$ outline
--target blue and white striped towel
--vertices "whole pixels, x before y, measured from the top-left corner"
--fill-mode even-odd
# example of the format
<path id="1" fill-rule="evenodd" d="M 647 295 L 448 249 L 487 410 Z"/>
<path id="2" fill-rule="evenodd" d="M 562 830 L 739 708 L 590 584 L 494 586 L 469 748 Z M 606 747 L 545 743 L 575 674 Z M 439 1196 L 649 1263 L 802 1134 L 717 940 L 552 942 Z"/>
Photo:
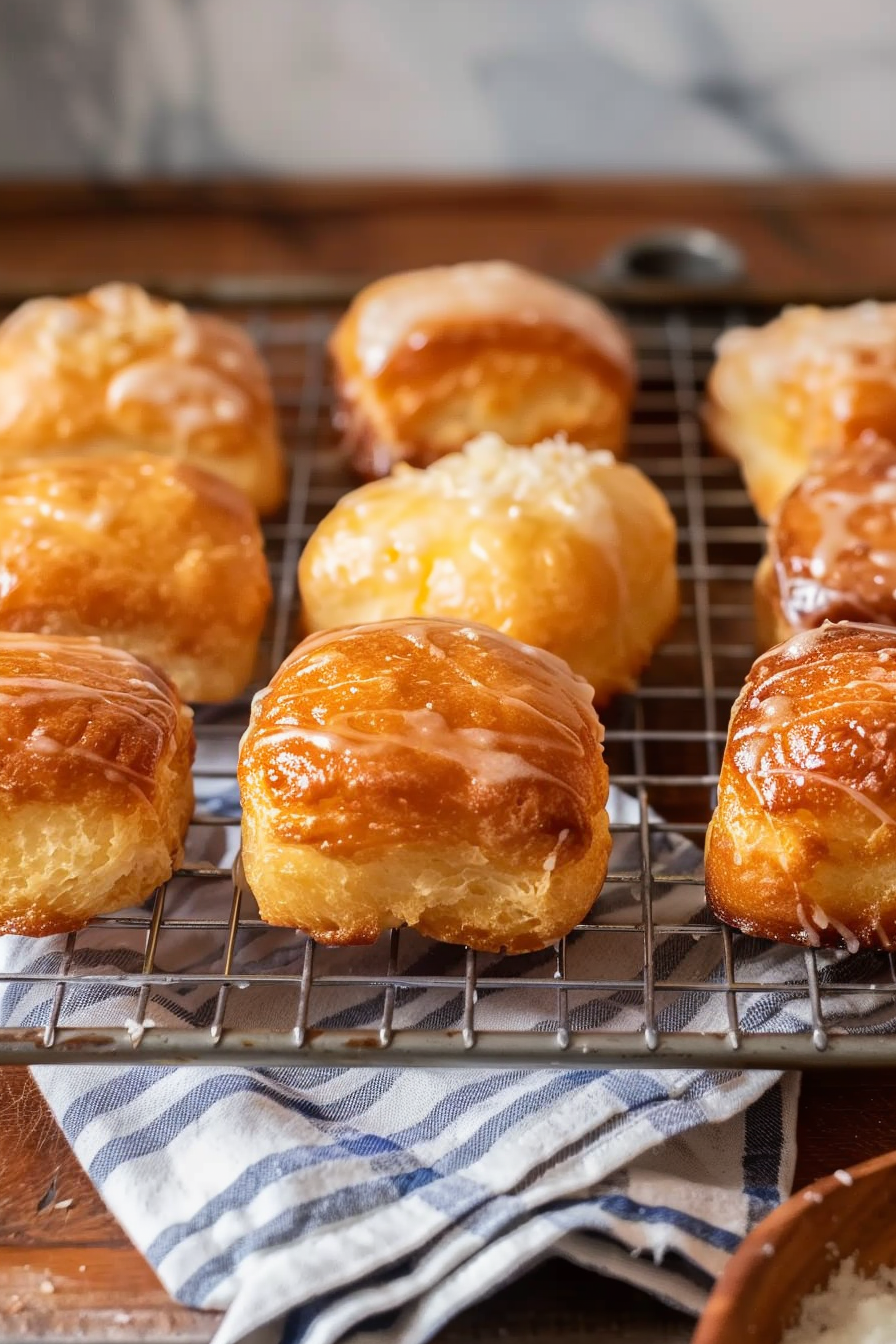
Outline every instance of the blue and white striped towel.
<path id="1" fill-rule="evenodd" d="M 743 1235 L 790 1190 L 798 1079 L 765 1072 L 412 1070 L 203 1067 L 36 1068 L 37 1082 L 82 1163 L 110 1208 L 174 1296 L 190 1306 L 227 1309 L 216 1340 L 228 1344 L 265 1325 L 302 1344 L 347 1340 L 423 1342 L 453 1315 L 552 1253 L 635 1283 L 692 1313 L 699 1312 L 708 1288 Z M 657 950 L 659 974 L 685 982 L 717 974 L 718 939 L 671 935 Z M 621 935 L 569 940 L 570 975 L 580 946 L 590 969 L 621 979 L 640 974 L 640 940 Z M 96 928 L 78 938 L 78 955 L 93 971 L 140 969 L 140 935 Z M 125 1018 L 134 993 L 115 986 L 70 988 L 60 1021 L 86 1024 Z M 621 1028 L 640 1029 L 643 1009 L 634 994 L 570 995 L 573 1028 L 611 1021 Z M 149 1011 L 155 1024 L 210 1023 L 215 995 L 208 985 L 190 990 L 156 987 Z M 299 966 L 302 940 L 284 931 L 257 929 L 239 948 L 235 968 Z M 279 1025 L 295 1008 L 295 988 L 270 985 L 261 1000 L 252 989 L 231 995 L 229 1022 Z M 719 1028 L 720 996 L 690 991 L 666 995 L 658 1004 L 659 1027 Z M 383 997 L 321 989 L 315 1020 L 352 1027 L 377 1023 Z M 403 1025 L 457 1026 L 462 1006 L 454 992 L 408 993 L 402 998 Z M 42 1025 L 52 987 L 8 985 L 0 1001 L 0 1021 L 18 1025 Z M 57 970 L 61 940 L 0 939 L 3 968 Z M 166 969 L 201 969 L 208 961 L 207 939 L 185 928 L 161 941 L 158 962 Z M 786 1000 L 757 992 L 739 1005 L 746 1024 L 786 1030 L 805 1025 Z M 686 923 L 703 905 L 700 886 L 684 881 L 660 886 L 654 907 L 660 919 Z M 543 1029 L 552 1007 L 532 1008 L 537 994 L 499 990 L 501 1025 Z M 654 871 L 693 875 L 698 855 L 681 837 L 658 835 Z M 793 975 L 794 951 L 756 947 L 756 974 L 774 982 Z M 406 935 L 409 957 L 422 974 L 435 957 L 463 956 Z M 176 914 L 208 911 L 209 882 L 186 894 Z M 610 807 L 615 821 L 637 820 L 634 801 L 614 790 Z M 624 834 L 613 853 L 616 870 L 631 870 L 635 837 Z M 324 953 L 335 971 L 374 953 L 340 948 Z M 484 1028 L 496 1002 L 484 994 L 476 1012 Z M 524 974 L 543 974 L 546 961 L 526 958 Z M 603 903 L 631 900 L 622 883 Z M 853 1000 L 842 1013 L 868 1010 Z"/>

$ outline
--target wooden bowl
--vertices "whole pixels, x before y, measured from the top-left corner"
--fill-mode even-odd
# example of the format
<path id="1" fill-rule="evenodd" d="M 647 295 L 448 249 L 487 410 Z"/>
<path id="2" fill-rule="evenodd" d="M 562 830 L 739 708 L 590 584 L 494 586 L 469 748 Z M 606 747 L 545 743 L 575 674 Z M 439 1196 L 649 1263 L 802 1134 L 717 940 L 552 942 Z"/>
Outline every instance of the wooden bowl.
<path id="1" fill-rule="evenodd" d="M 827 1282 L 840 1260 L 855 1255 L 858 1270 L 872 1275 L 881 1264 L 896 1265 L 896 1151 L 849 1169 L 846 1180 L 832 1174 L 803 1189 L 764 1219 L 742 1244 L 717 1282 L 691 1344 L 778 1344 L 785 1330 L 797 1321 L 802 1298 Z M 830 1249 L 832 1243 L 838 1248 L 835 1256 Z"/>

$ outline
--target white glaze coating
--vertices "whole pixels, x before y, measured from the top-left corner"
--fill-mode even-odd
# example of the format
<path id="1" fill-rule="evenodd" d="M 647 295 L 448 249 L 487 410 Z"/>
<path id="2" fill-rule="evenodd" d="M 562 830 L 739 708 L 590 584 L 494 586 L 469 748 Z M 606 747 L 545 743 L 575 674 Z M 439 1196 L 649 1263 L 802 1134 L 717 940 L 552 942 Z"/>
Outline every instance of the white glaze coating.
<path id="1" fill-rule="evenodd" d="M 872 815 L 881 825 L 896 826 L 896 819 L 859 788 L 823 769 L 826 751 L 820 744 L 815 747 L 805 729 L 817 723 L 819 710 L 809 698 L 804 705 L 799 698 L 776 691 L 769 696 L 768 690 L 783 679 L 793 681 L 794 669 L 788 665 L 768 676 L 765 665 L 759 665 L 749 687 L 742 692 L 731 716 L 736 721 L 750 690 L 746 707 L 758 717 L 758 721 L 748 721 L 733 730 L 731 740 L 736 768 L 742 773 L 764 808 L 770 806 L 771 796 L 766 794 L 766 780 L 773 794 L 776 779 L 790 779 L 801 790 L 809 782 L 840 791 Z M 877 655 L 881 668 L 870 668 L 867 675 L 844 680 L 837 700 L 825 699 L 822 709 L 825 716 L 842 715 L 848 725 L 850 707 L 859 713 L 869 705 L 868 691 L 886 694 L 888 704 L 892 697 L 892 676 L 886 664 L 893 650 L 884 649 Z M 882 634 L 882 627 L 844 620 L 804 631 L 792 637 L 775 652 L 789 663 L 809 657 L 817 646 L 823 646 L 830 631 L 853 629 Z M 842 649 L 825 657 L 826 666 L 853 659 L 851 650 Z M 793 764 L 793 743 L 800 747 L 803 761 Z"/>
<path id="2" fill-rule="evenodd" d="M 69 436 L 72 418 L 79 418 L 78 391 L 86 384 L 97 384 L 111 425 L 129 406 L 150 404 L 163 409 L 174 439 L 185 441 L 195 434 L 248 421 L 255 411 L 246 390 L 266 401 L 267 393 L 258 360 L 249 340 L 236 328 L 213 317 L 190 314 L 182 305 L 155 300 L 138 286 L 114 283 L 92 289 L 83 299 L 39 298 L 21 305 L 0 326 L 0 431 L 15 431 L 19 422 L 33 417 L 35 396 L 60 407 L 56 425 L 63 439 Z M 56 381 L 65 386 L 64 397 Z"/>
<path id="3" fill-rule="evenodd" d="M 548 780 L 565 790 L 570 788 L 562 775 L 548 772 L 534 765 L 524 757 L 523 749 L 537 743 L 537 733 L 530 739 L 475 729 L 451 728 L 441 714 L 423 709 L 388 711 L 388 717 L 393 726 L 391 731 L 378 724 L 375 728 L 362 726 L 363 715 L 346 713 L 329 716 L 326 729 L 295 726 L 259 732 L 257 742 L 267 747 L 303 741 L 325 751 L 348 756 L 364 756 L 398 747 L 455 762 L 484 786 L 503 785 L 517 779 L 538 778 Z M 583 755 L 581 745 L 576 741 L 575 748 L 557 745 L 557 754 Z M 381 710 L 376 718 L 384 717 Z"/>
<path id="4" fill-rule="evenodd" d="M 446 455 L 422 470 L 400 463 L 392 474 L 408 488 L 449 501 L 464 501 L 472 518 L 496 508 L 511 512 L 515 505 L 562 517 L 571 527 L 589 539 L 615 528 L 601 481 L 604 472 L 629 470 L 606 450 L 588 450 L 559 436 L 529 447 L 507 444 L 496 432 L 481 434 L 465 445 L 461 452 Z"/>
<path id="5" fill-rule="evenodd" d="M 587 724 L 600 742 L 604 734 L 593 708 L 591 686 L 552 654 L 476 625 L 459 626 L 453 621 L 415 619 L 387 621 L 345 630 L 321 631 L 306 638 L 283 664 L 294 668 L 293 676 L 314 678 L 326 694 L 363 685 L 363 678 L 340 679 L 348 634 L 360 639 L 374 631 L 389 631 L 423 651 L 439 666 L 438 677 L 463 681 L 488 698 L 495 699 L 521 713 L 530 729 L 524 733 L 497 732 L 472 725 L 452 726 L 429 702 L 411 710 L 382 708 L 356 713 L 350 710 L 311 716 L 319 720 L 319 727 L 296 723 L 292 695 L 277 686 L 254 698 L 250 729 L 252 750 L 286 747 L 305 742 L 346 759 L 404 748 L 455 762 L 482 786 L 504 785 L 523 778 L 545 779 L 569 793 L 575 793 L 564 774 L 563 758 L 580 760 L 584 754 L 580 733 Z M 497 690 L 475 677 L 450 654 L 450 639 L 485 643 L 486 649 L 504 645 L 515 659 L 523 650 L 528 657 L 527 680 L 511 690 Z M 556 771 L 534 761 L 531 755 L 545 749 L 559 762 Z M 256 721 L 261 710 L 270 715 L 272 695 L 276 697 L 275 715 L 263 726 Z M 440 634 L 449 641 L 447 650 L 436 641 Z M 386 666 L 376 680 L 389 675 Z"/>
<path id="6" fill-rule="evenodd" d="M 106 390 L 106 404 L 113 416 L 131 403 L 152 404 L 165 408 L 177 438 L 187 440 L 194 434 L 225 421 L 232 422 L 249 419 L 251 408 L 248 398 L 224 376 L 206 367 L 181 363 L 173 359 L 155 358 L 133 363 L 114 376 Z"/>
<path id="7" fill-rule="evenodd" d="M 813 769 L 783 768 L 764 768 L 753 773 L 753 778 L 759 780 L 779 777 L 792 778 L 799 788 L 804 788 L 808 780 L 840 791 L 871 813 L 883 825 L 891 826 L 896 825 L 896 819 L 890 816 L 862 791 L 823 772 Z"/>
<path id="8" fill-rule="evenodd" d="M 357 354 L 367 377 L 379 375 L 399 348 L 409 344 L 416 349 L 426 343 L 426 327 L 433 322 L 511 320 L 531 327 L 545 322 L 567 328 L 632 377 L 634 369 L 630 345 L 618 324 L 603 306 L 583 293 L 505 261 L 488 261 L 412 271 L 392 278 L 381 291 L 360 298 L 357 325 Z"/>
<path id="9" fill-rule="evenodd" d="M 431 656 L 442 660 L 448 656 L 430 637 L 434 630 L 456 630 L 458 634 L 474 643 L 483 637 L 489 642 L 496 642 L 514 650 L 521 649 L 541 664 L 552 688 L 560 687 L 581 706 L 593 713 L 593 690 L 584 678 L 574 673 L 564 661 L 548 651 L 510 638 L 491 628 L 470 622 L 459 627 L 455 621 L 435 618 L 412 618 L 369 623 L 353 628 L 359 633 L 389 630 L 419 648 L 426 642 Z M 316 632 L 306 637 L 284 661 L 284 668 L 300 658 L 304 662 L 306 653 L 337 641 L 348 632 L 344 629 L 331 629 Z M 300 670 L 304 673 L 315 670 L 317 664 L 308 663 Z M 271 688 L 265 688 L 255 699 L 265 696 Z M 568 726 L 574 726 L 575 720 L 569 720 Z M 490 689 L 478 683 L 484 691 Z M 528 710 L 534 708 L 526 702 Z"/>
<path id="10" fill-rule="evenodd" d="M 155 302 L 138 286 L 120 283 L 107 283 L 88 292 L 89 307 L 77 305 L 65 298 L 43 297 L 28 301 L 12 312 L 0 325 L 0 348 L 10 338 L 27 343 L 47 364 L 78 368 L 89 374 L 113 366 L 127 358 L 134 344 L 150 344 L 181 339 L 192 323 L 187 311 L 180 304 Z"/>
<path id="11" fill-rule="evenodd" d="M 607 485 L 618 474 L 636 476 L 636 469 L 619 463 L 610 452 L 590 450 L 559 437 L 526 448 L 509 445 L 496 433 L 485 433 L 470 441 L 461 452 L 446 455 L 422 470 L 400 463 L 388 482 L 360 488 L 341 503 L 343 511 L 350 507 L 361 520 L 386 488 L 397 498 L 402 495 L 448 506 L 452 529 L 460 533 L 482 519 L 499 527 L 521 517 L 560 523 L 599 551 L 614 576 L 619 611 L 626 609 L 629 587 L 616 509 Z M 345 528 L 339 534 L 339 544 L 315 548 L 315 564 L 330 583 L 341 584 L 349 573 L 353 582 L 363 582 L 375 574 L 388 581 L 394 569 L 384 562 L 382 537 Z M 434 515 L 408 510 L 405 524 L 396 527 L 387 540 L 409 567 L 415 563 L 415 553 L 426 548 L 426 520 Z M 493 556 L 472 550 L 488 566 Z M 451 582 L 452 570 L 442 566 L 445 583 Z"/>
<path id="12" fill-rule="evenodd" d="M 0 714 L 4 719 L 4 731 L 12 742 L 18 738 L 15 721 L 1 710 L 30 709 L 62 705 L 75 701 L 110 706 L 153 734 L 160 754 L 176 730 L 179 710 L 175 694 L 161 679 L 149 680 L 142 676 L 126 677 L 127 664 L 139 672 L 150 671 L 127 653 L 98 643 L 98 639 L 67 639 L 3 632 L 0 636 L 0 655 L 11 654 L 18 659 L 31 657 L 47 669 L 47 675 L 0 675 Z M 78 742 L 62 746 L 53 736 L 26 720 L 22 741 L 27 749 L 48 757 L 62 752 L 77 756 L 124 781 L 152 785 L 152 776 L 95 752 Z M 89 684 L 91 671 L 95 673 L 100 684 Z"/>
<path id="13" fill-rule="evenodd" d="M 830 404 L 834 419 L 847 421 L 853 413 L 853 400 L 848 383 L 870 379 L 888 381 L 896 390 L 896 304 L 884 304 L 869 300 L 851 306 L 827 309 L 810 306 L 785 308 L 778 318 L 759 328 L 738 328 L 725 332 L 716 343 L 717 357 L 749 360 L 750 386 L 743 388 L 744 393 L 773 393 L 781 384 L 798 377 L 808 393 L 823 390 L 830 379 L 843 379 L 847 386 L 841 387 Z M 730 388 L 733 392 L 737 363 L 732 363 Z"/>

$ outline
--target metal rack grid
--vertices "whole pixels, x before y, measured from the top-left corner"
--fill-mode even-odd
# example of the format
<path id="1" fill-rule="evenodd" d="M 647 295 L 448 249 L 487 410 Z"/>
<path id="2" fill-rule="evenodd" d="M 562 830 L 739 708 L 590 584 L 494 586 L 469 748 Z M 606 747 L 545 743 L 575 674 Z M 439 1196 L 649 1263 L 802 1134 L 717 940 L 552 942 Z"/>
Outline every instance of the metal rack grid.
<path id="1" fill-rule="evenodd" d="M 292 932 L 271 930 L 259 920 L 237 857 L 239 811 L 233 774 L 250 695 L 225 707 L 196 710 L 198 809 L 188 838 L 186 866 L 142 908 L 98 919 L 83 932 L 39 943 L 0 939 L 0 1063 L 145 1061 L 344 1065 L 805 1067 L 830 1062 L 859 1065 L 894 1058 L 896 964 L 881 952 L 852 957 L 782 949 L 731 933 L 704 910 L 700 864 L 730 706 L 753 657 L 751 580 L 763 538 L 733 465 L 709 454 L 701 438 L 699 403 L 715 337 L 725 325 L 766 315 L 705 306 L 624 311 L 638 348 L 642 380 L 633 415 L 630 458 L 662 487 L 679 523 L 681 619 L 634 694 L 617 700 L 604 718 L 611 779 L 630 799 L 630 812 L 612 828 L 621 854 L 589 919 L 548 953 L 501 959 L 427 943 L 409 931 L 393 931 L 371 949 L 326 949 Z M 270 365 L 292 469 L 288 508 L 265 529 L 276 602 L 262 645 L 257 681 L 263 684 L 295 642 L 297 623 L 296 565 L 304 540 L 351 482 L 335 454 L 324 344 L 335 314 L 292 306 L 240 311 Z M 860 1011 L 861 1031 L 844 1031 L 845 1012 Z"/>

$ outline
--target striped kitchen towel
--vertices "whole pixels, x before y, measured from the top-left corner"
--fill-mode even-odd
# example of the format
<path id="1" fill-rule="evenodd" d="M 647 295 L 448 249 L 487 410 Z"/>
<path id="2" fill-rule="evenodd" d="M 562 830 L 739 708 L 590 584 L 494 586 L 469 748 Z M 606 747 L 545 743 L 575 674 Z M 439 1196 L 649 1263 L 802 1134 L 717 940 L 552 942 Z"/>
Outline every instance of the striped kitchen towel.
<path id="1" fill-rule="evenodd" d="M 709 1287 L 744 1234 L 788 1193 L 793 1169 L 797 1079 L 764 1072 L 396 1069 L 135 1066 L 39 1067 L 34 1076 L 80 1160 L 110 1208 L 176 1299 L 193 1306 L 227 1310 L 216 1339 L 227 1344 L 262 1328 L 302 1344 L 349 1340 L 423 1342 L 459 1311 L 550 1254 L 632 1282 L 695 1314 Z M 551 1024 L 553 1005 L 518 983 L 553 964 L 547 953 L 521 959 L 483 959 L 482 970 L 508 975 L 508 988 L 481 994 L 476 1020 L 538 1031 Z M 654 911 L 661 920 L 687 924 L 703 907 L 696 851 L 682 838 L 662 832 L 654 836 L 654 873 L 683 879 L 658 884 Z M 157 963 L 168 971 L 211 969 L 207 937 L 189 921 L 209 910 L 211 884 L 196 882 L 178 901 L 179 926 L 160 939 Z M 661 940 L 657 953 L 659 978 L 688 984 L 720 975 L 718 939 L 678 933 Z M 97 975 L 141 967 L 142 931 L 94 927 L 77 939 L 77 964 Z M 638 975 L 643 953 L 634 935 L 584 936 L 569 939 L 570 975 L 580 948 L 590 970 L 621 981 Z M 60 1021 L 80 1024 L 122 1021 L 132 1009 L 133 990 L 109 982 L 69 988 Z M 639 1030 L 644 1018 L 640 997 L 628 991 L 569 994 L 573 1029 L 601 1023 Z M 214 1010 L 214 988 L 155 986 L 148 1013 L 154 1025 L 210 1024 Z M 315 1021 L 354 1028 L 378 1023 L 383 994 L 335 987 L 316 990 Z M 295 1010 L 295 984 L 279 983 L 232 993 L 228 1022 L 278 1025 Z M 294 934 L 257 926 L 239 943 L 235 968 L 298 968 L 303 941 Z M 718 1027 L 721 995 L 686 989 L 662 994 L 657 1003 L 659 1029 Z M 463 1010 L 457 991 L 401 991 L 395 1008 L 403 1026 L 457 1027 Z M 21 1026 L 45 1023 L 52 984 L 6 984 L 0 999 L 0 1021 Z M 63 940 L 0 939 L 0 970 L 57 971 Z M 795 1030 L 802 1010 L 785 997 L 755 992 L 740 1007 L 749 1025 Z M 464 953 L 403 934 L 408 968 L 420 973 L 462 963 Z M 794 951 L 757 945 L 758 974 L 780 982 L 792 976 Z M 333 977 L 383 949 L 322 951 Z M 637 836 L 624 832 L 613 850 L 617 872 L 636 866 Z M 614 789 L 610 806 L 615 821 L 637 821 L 635 801 Z M 617 902 L 621 922 L 630 889 L 610 886 L 600 908 Z M 205 797 L 206 809 L 227 811 L 234 800 Z M 237 833 L 222 827 L 208 833 L 219 846 Z M 861 1015 L 868 1007 L 852 1000 L 842 1011 Z"/>

